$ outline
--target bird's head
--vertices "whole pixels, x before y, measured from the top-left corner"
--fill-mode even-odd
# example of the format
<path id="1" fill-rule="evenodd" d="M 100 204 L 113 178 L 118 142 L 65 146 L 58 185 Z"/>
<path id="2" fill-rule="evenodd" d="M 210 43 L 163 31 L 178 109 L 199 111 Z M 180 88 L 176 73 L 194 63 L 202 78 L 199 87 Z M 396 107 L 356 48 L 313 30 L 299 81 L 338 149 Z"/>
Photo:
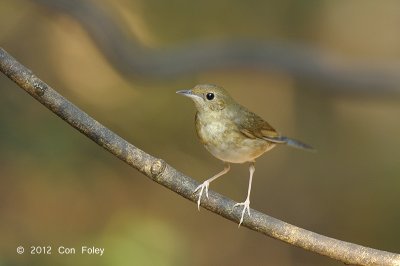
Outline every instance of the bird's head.
<path id="1" fill-rule="evenodd" d="M 220 111 L 224 109 L 233 102 L 233 100 L 226 90 L 221 87 L 215 85 L 209 84 L 202 84 L 200 85 L 196 85 L 193 89 L 187 90 L 181 90 L 176 93 L 181 94 L 190 98 L 194 101 L 196 107 L 199 112 L 210 111 Z"/>

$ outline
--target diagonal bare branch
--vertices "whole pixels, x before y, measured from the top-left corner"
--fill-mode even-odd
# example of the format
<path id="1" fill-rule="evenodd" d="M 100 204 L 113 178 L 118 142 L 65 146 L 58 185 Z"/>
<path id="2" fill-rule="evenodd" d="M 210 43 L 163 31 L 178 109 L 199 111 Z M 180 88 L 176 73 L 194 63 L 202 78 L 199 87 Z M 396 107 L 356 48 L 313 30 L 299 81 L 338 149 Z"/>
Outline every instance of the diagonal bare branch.
<path id="1" fill-rule="evenodd" d="M 4 50 L 0 47 L 0 70 L 18 85 L 46 107 L 73 127 L 102 147 L 120 159 L 136 169 L 154 181 L 166 187 L 192 202 L 196 202 L 197 197 L 192 193 L 199 184 L 194 180 L 178 171 L 161 159 L 152 156 L 132 145 L 88 115 L 66 99 L 37 77 L 28 69 L 18 62 Z M 370 248 L 324 236 L 298 227 L 256 211 L 252 210 L 252 217 L 246 217 L 242 225 L 250 229 L 290 244 L 343 262 L 347 264 L 364 265 L 400 265 L 400 254 L 397 254 Z M 210 190 L 208 200 L 203 201 L 202 207 L 236 223 L 240 220 L 240 211 L 233 207 L 236 202 Z"/>

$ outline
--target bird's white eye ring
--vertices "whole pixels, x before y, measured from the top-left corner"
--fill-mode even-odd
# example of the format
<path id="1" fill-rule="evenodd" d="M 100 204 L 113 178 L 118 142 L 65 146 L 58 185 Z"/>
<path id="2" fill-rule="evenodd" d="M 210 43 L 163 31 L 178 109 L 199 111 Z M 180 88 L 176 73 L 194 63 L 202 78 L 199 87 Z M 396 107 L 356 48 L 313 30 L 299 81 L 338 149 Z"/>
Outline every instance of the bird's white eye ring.
<path id="1" fill-rule="evenodd" d="M 213 100 L 215 96 L 214 93 L 207 93 L 206 96 L 207 99 L 211 101 L 212 100 Z"/>

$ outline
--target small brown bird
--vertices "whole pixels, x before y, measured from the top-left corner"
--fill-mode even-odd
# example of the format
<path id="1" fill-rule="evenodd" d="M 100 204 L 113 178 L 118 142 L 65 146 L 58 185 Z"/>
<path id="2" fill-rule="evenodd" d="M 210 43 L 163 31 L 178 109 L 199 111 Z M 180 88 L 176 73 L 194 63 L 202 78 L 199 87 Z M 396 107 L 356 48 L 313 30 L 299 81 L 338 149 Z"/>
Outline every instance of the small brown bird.
<path id="1" fill-rule="evenodd" d="M 239 104 L 221 87 L 214 85 L 206 84 L 196 86 L 190 90 L 183 90 L 177 91 L 177 93 L 189 97 L 194 101 L 197 111 L 195 118 L 195 124 L 198 137 L 208 151 L 217 158 L 223 161 L 225 166 L 223 170 L 207 180 L 202 184 L 196 188 L 195 192 L 199 191 L 199 197 L 197 202 L 199 210 L 202 196 L 204 191 L 208 199 L 208 189 L 210 183 L 226 173 L 230 170 L 230 163 L 241 163 L 250 162 L 249 170 L 250 174 L 247 198 L 244 202 L 235 204 L 235 207 L 239 206 L 243 206 L 239 227 L 242 224 L 246 210 L 250 217 L 250 197 L 252 180 L 255 169 L 255 159 L 273 148 L 278 144 L 284 144 L 301 149 L 312 150 L 312 147 L 299 141 L 281 135 L 265 121 L 260 117 Z"/>

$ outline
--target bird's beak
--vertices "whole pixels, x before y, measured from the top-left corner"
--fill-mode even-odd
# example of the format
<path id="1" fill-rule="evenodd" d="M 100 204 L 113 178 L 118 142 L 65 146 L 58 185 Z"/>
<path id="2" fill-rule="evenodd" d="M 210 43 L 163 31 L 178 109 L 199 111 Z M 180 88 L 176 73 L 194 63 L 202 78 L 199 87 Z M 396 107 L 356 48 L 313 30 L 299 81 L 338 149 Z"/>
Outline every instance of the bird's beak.
<path id="1" fill-rule="evenodd" d="M 195 98 L 199 97 L 199 98 L 201 97 L 197 95 L 192 92 L 192 90 L 180 90 L 175 93 L 180 94 L 190 98 Z"/>
<path id="2" fill-rule="evenodd" d="M 185 96 L 188 96 L 189 98 L 189 95 L 192 95 L 192 91 L 190 90 L 180 90 L 175 93 L 180 94 L 181 94 Z"/>

